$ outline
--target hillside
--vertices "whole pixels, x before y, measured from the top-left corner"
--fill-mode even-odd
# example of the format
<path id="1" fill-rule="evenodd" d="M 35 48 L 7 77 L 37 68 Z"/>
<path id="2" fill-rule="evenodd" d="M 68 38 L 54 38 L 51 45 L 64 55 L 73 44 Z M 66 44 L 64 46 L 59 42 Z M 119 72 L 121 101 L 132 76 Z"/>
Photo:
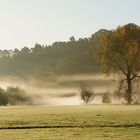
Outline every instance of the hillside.
<path id="1" fill-rule="evenodd" d="M 94 59 L 93 55 L 96 50 L 98 46 L 95 44 L 99 44 L 100 37 L 104 32 L 108 31 L 103 29 L 101 30 L 100 30 L 89 38 L 81 38 L 77 40 L 76 41 L 74 37 L 70 37 L 70 40 L 66 42 L 56 42 L 54 43 L 50 46 L 37 44 L 32 48 L 24 47 L 20 50 L 16 49 L 12 50 L 0 50 L 0 74 L 3 75 L 25 76 L 33 76 L 44 77 L 50 75 L 74 74 L 84 74 L 95 73 L 99 71 L 99 63 Z"/>

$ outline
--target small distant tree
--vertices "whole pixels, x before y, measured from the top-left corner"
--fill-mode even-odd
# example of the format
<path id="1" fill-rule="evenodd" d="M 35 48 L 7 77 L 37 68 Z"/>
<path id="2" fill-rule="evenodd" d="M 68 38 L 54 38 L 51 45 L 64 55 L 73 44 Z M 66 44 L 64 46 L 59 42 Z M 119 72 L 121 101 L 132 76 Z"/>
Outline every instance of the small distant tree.
<path id="1" fill-rule="evenodd" d="M 2 56 L 5 57 L 9 57 L 10 54 L 8 50 L 3 50 L 2 52 Z"/>
<path id="2" fill-rule="evenodd" d="M 94 94 L 92 90 L 91 90 L 89 86 L 86 82 L 82 82 L 80 85 L 80 91 L 81 89 L 80 93 L 81 99 L 87 104 L 93 100 L 94 98 Z"/>
<path id="3" fill-rule="evenodd" d="M 108 104 L 112 101 L 111 100 L 109 93 L 104 93 L 102 96 L 102 103 L 104 103 Z"/>
<path id="4" fill-rule="evenodd" d="M 75 42 L 75 40 L 74 36 L 71 36 L 69 40 L 71 41 L 69 42 Z"/>
<path id="5" fill-rule="evenodd" d="M 39 44 L 37 42 L 34 47 L 35 48 L 31 48 L 33 54 L 41 53 L 43 50 L 44 48 L 45 47 Z"/>
<path id="6" fill-rule="evenodd" d="M 19 55 L 20 54 L 20 50 L 16 48 L 14 50 L 14 55 Z"/>
<path id="7" fill-rule="evenodd" d="M 30 53 L 30 49 L 27 47 L 23 47 L 21 50 L 21 54 L 29 54 Z"/>

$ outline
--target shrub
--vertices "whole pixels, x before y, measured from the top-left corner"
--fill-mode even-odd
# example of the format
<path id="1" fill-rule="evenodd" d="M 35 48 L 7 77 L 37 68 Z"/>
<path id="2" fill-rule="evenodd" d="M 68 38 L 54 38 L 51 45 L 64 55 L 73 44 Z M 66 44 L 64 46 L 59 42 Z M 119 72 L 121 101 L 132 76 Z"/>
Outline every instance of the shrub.
<path id="1" fill-rule="evenodd" d="M 102 103 L 107 103 L 108 105 L 111 101 L 111 99 L 109 93 L 104 93 L 102 96 Z"/>
<path id="2" fill-rule="evenodd" d="M 25 95 L 25 91 L 17 87 L 11 87 L 11 86 L 7 88 L 6 93 L 8 98 L 8 102 L 11 106 L 12 105 L 22 104 L 28 101 L 29 99 L 30 98 Z"/>

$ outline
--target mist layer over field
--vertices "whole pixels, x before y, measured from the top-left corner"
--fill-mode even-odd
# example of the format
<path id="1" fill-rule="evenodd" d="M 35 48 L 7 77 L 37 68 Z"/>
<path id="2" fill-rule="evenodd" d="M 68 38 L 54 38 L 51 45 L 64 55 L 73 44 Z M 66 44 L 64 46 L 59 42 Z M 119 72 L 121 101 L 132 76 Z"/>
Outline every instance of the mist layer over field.
<path id="1" fill-rule="evenodd" d="M 96 96 L 95 97 L 92 103 L 100 104 L 101 102 L 101 95 L 106 92 L 109 92 L 111 95 L 114 91 L 114 88 L 116 83 L 113 77 L 106 77 L 103 75 L 98 75 L 81 75 L 61 76 L 53 78 L 48 78 L 48 80 L 44 81 L 39 81 L 35 79 L 32 78 L 20 79 L 16 77 L 1 77 L 0 82 L 1 87 L 5 89 L 9 86 L 18 87 L 25 90 L 27 95 L 32 99 L 32 104 L 43 105 L 79 105 L 83 103 L 80 98 L 80 83 L 84 81 L 90 85 L 90 87 Z"/>

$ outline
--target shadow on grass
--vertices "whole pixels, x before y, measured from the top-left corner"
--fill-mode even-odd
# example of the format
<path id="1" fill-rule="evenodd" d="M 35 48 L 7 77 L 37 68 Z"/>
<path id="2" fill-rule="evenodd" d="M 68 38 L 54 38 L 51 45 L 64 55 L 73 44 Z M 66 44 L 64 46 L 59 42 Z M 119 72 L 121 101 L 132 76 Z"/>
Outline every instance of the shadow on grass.
<path id="1" fill-rule="evenodd" d="M 140 128 L 140 124 L 120 124 L 118 125 L 86 125 L 82 126 L 84 125 L 80 126 L 81 125 L 77 126 L 70 125 L 62 126 L 60 125 L 56 126 L 58 125 L 54 126 L 45 126 L 47 125 L 41 126 L 43 125 L 39 126 L 15 126 L 11 127 L 13 126 L 5 127 L 0 127 L 0 130 L 4 130 L 7 129 L 5 130 L 12 129 L 35 129 L 40 128 L 38 129 L 45 128 L 97 128 L 95 127 L 101 128 L 99 127 L 104 128 L 108 127 L 112 128 L 110 127 L 115 128 L 132 128 L 130 127 Z"/>

